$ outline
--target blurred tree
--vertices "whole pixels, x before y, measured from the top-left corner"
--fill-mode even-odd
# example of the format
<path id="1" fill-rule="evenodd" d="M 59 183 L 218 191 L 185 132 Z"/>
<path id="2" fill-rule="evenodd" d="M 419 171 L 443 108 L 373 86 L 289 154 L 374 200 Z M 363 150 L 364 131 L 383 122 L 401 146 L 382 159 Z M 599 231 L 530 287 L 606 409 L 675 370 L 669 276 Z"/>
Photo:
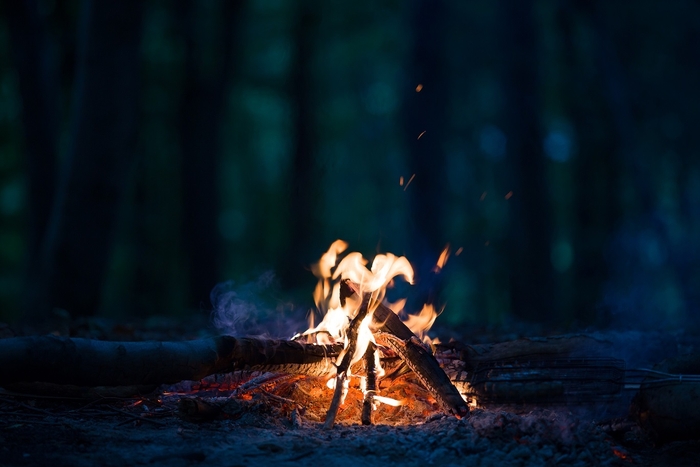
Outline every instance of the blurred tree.
<path id="1" fill-rule="evenodd" d="M 44 316 L 53 307 L 64 308 L 74 315 L 92 315 L 97 311 L 112 243 L 117 212 L 136 154 L 135 146 L 138 126 L 140 75 L 141 2 L 133 0 L 115 3 L 86 0 L 83 5 L 79 39 L 78 65 L 73 97 L 73 126 L 69 151 L 61 167 L 59 184 L 55 197 L 50 221 L 37 268 L 38 275 L 33 294 L 28 298 L 28 316 Z"/>
<path id="2" fill-rule="evenodd" d="M 181 99 L 179 133 L 182 151 L 183 215 L 182 227 L 188 275 L 189 300 L 197 304 L 208 304 L 209 294 L 220 279 L 221 241 L 218 225 L 220 210 L 219 192 L 217 183 L 220 165 L 223 118 L 234 67 L 234 40 L 243 0 L 227 0 L 206 4 L 189 0 L 180 0 L 175 11 L 185 46 L 184 80 Z"/>
<path id="3" fill-rule="evenodd" d="M 538 39 L 536 34 L 534 0 L 510 1 L 501 1 L 503 46 L 500 52 L 504 57 L 503 81 L 505 100 L 505 131 L 507 139 L 507 160 L 509 164 L 511 186 L 509 232 L 509 256 L 511 263 L 509 273 L 511 304 L 512 312 L 520 318 L 544 323 L 554 319 L 553 298 L 553 272 L 550 258 L 551 244 L 551 225 L 547 173 L 542 145 L 543 138 L 540 120 Z"/>
<path id="4" fill-rule="evenodd" d="M 442 287 L 441 276 L 431 272 L 445 243 L 444 220 L 447 213 L 446 167 L 444 143 L 448 126 L 449 92 L 447 62 L 445 55 L 443 24 L 448 14 L 445 2 L 441 0 L 414 0 L 409 5 L 409 18 L 413 34 L 412 38 L 407 75 L 409 79 L 404 92 L 411 94 L 405 97 L 403 110 L 405 137 L 408 150 L 408 165 L 411 185 L 406 190 L 410 196 L 410 228 L 409 237 L 412 243 L 409 258 L 415 262 L 416 276 L 416 295 L 413 307 L 426 302 L 435 303 Z"/>
<path id="5" fill-rule="evenodd" d="M 37 1 L 8 2 L 6 9 L 13 50 L 13 63 L 18 75 L 22 102 L 22 124 L 24 140 L 28 198 L 27 212 L 28 216 L 27 263 L 32 269 L 28 271 L 29 279 L 26 283 L 25 295 L 32 296 L 41 242 L 47 231 L 53 197 L 55 192 L 59 124 L 58 119 L 59 82 L 55 47 L 48 32 L 46 18 L 40 14 Z"/>
<path id="6" fill-rule="evenodd" d="M 603 285 L 609 274 L 606 258 L 606 243 L 612 233 L 620 216 L 616 192 L 619 182 L 619 165 L 614 155 L 614 144 L 608 133 L 611 122 L 602 102 L 589 96 L 602 94 L 601 82 L 593 76 L 593 70 L 585 66 L 585 58 L 577 37 L 581 34 L 581 28 L 585 28 L 573 2 L 565 0 L 558 3 L 556 19 L 562 41 L 563 69 L 563 110 L 572 121 L 578 145 L 578 154 L 574 162 L 575 178 L 575 192 L 574 263 L 575 286 L 572 291 L 575 296 L 573 300 L 573 317 L 579 324 L 588 325 L 597 320 L 606 320 L 605 312 L 596 315 L 595 310 L 599 303 Z"/>
<path id="7" fill-rule="evenodd" d="M 299 272 L 310 264 L 323 246 L 315 244 L 319 223 L 322 217 L 318 215 L 321 176 L 316 158 L 316 140 L 314 109 L 312 60 L 314 52 L 318 22 L 318 5 L 312 0 L 303 0 L 297 3 L 296 14 L 296 21 L 293 28 L 294 58 L 290 89 L 293 105 L 293 123 L 294 139 L 291 185 L 291 192 L 289 198 L 289 222 L 290 230 L 286 247 L 290 254 L 279 256 L 283 263 L 278 265 L 284 285 L 291 287 L 297 287 L 308 282 Z"/>

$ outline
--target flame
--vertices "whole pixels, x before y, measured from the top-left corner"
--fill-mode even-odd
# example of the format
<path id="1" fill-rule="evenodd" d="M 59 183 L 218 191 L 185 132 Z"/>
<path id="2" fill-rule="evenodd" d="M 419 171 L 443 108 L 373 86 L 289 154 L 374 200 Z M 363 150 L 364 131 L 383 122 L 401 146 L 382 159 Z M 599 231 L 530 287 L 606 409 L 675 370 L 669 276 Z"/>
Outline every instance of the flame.
<path id="1" fill-rule="evenodd" d="M 438 316 L 442 311 L 436 312 L 434 305 L 430 304 L 425 304 L 422 309 L 418 314 L 408 314 L 407 318 L 404 322 L 408 328 L 422 340 L 427 343 L 436 344 L 440 342 L 436 339 L 430 339 L 427 335 L 427 331 L 429 331 Z"/>
<path id="2" fill-rule="evenodd" d="M 407 258 L 389 253 L 377 254 L 368 268 L 368 261 L 358 252 L 350 252 L 341 257 L 349 245 L 341 240 L 336 240 L 311 269 L 318 279 L 314 294 L 317 309 L 322 316 L 322 320 L 314 327 L 313 312 L 310 318 L 309 329 L 303 333 L 312 342 L 326 344 L 343 342 L 347 350 L 348 344 L 347 330 L 350 323 L 357 313 L 364 297 L 370 295 L 367 314 L 359 326 L 355 351 L 351 358 L 351 365 L 359 361 L 365 353 L 370 342 L 376 343 L 370 328 L 374 310 L 381 303 L 399 315 L 406 315 L 405 324 L 417 335 L 428 343 L 435 343 L 426 334 L 439 314 L 432 305 L 425 305 L 419 314 L 404 314 L 405 298 L 389 304 L 385 299 L 386 289 L 392 285 L 395 278 L 402 277 L 408 284 L 413 284 L 414 271 Z M 359 288 L 359 293 L 347 298 L 342 306 L 340 299 L 340 284 L 345 280 L 349 280 Z M 401 405 L 400 401 L 373 394 L 374 402 L 396 406 Z M 445 264 L 449 256 L 448 244 L 437 261 L 436 268 L 441 269 Z M 376 366 L 377 377 L 383 376 L 384 372 L 377 355 Z M 327 382 L 329 388 L 334 387 L 336 382 L 334 377 Z M 344 350 L 338 358 L 339 365 L 346 351 Z M 407 187 L 416 174 L 408 180 Z M 346 376 L 352 376 L 349 368 Z"/>
<path id="3" fill-rule="evenodd" d="M 346 278 L 359 286 L 361 294 L 372 293 L 371 301 L 375 306 L 384 299 L 386 288 L 394 278 L 401 276 L 409 283 L 413 283 L 413 269 L 405 257 L 398 257 L 390 253 L 376 255 L 369 269 L 365 266 L 369 263 L 359 252 L 352 252 L 346 255 L 338 262 L 339 255 L 347 249 L 348 243 L 337 239 L 322 256 L 319 263 L 312 265 L 312 271 L 319 279 L 313 295 L 316 305 L 323 318 L 317 326 L 312 326 L 302 334 L 309 336 L 314 335 L 316 342 L 325 344 L 344 341 L 346 329 L 357 311 L 361 300 L 357 297 L 348 298 L 344 307 L 340 303 L 340 282 Z M 372 316 L 371 309 L 360 328 L 355 354 L 352 360 L 357 361 L 364 352 L 369 342 L 374 342 L 369 326 Z"/>

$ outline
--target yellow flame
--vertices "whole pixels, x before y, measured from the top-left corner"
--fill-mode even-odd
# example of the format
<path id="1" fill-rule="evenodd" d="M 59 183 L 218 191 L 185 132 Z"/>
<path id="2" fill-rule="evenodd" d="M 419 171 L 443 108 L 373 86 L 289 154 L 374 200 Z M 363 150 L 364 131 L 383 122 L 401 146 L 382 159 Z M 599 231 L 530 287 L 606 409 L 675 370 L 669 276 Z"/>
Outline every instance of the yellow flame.
<path id="1" fill-rule="evenodd" d="M 309 324 L 310 329 L 303 333 L 319 343 L 327 344 L 343 342 L 346 348 L 339 357 L 338 364 L 347 351 L 348 340 L 347 329 L 362 303 L 362 297 L 371 294 L 368 313 L 359 326 L 355 351 L 351 358 L 351 364 L 359 361 L 365 353 L 370 342 L 376 343 L 369 326 L 375 309 L 382 302 L 398 315 L 404 308 L 407 300 L 401 299 L 393 303 L 384 302 L 386 290 L 395 278 L 400 277 L 412 284 L 414 277 L 413 269 L 406 257 L 394 255 L 390 253 L 376 255 L 368 269 L 368 262 L 359 252 L 351 252 L 340 258 L 341 254 L 347 249 L 347 243 L 337 239 L 322 256 L 318 263 L 312 266 L 312 270 L 319 280 L 314 293 L 316 304 L 323 317 L 315 327 L 312 316 Z M 426 304 L 419 313 L 407 315 L 405 323 L 411 331 L 428 343 L 435 343 L 426 334 L 439 314 L 431 304 Z M 360 293 L 347 298 L 343 307 L 340 303 L 340 285 L 343 280 L 348 280 L 358 285 Z M 436 263 L 436 271 L 442 270 L 448 259 L 450 251 L 448 243 Z M 392 405 L 399 405 L 399 401 L 374 395 L 376 401 Z M 376 354 L 376 366 L 378 377 L 384 373 Z M 331 379 L 328 385 L 333 385 L 336 379 Z M 350 376 L 350 369 L 346 375 Z"/>
<path id="2" fill-rule="evenodd" d="M 396 407 L 403 405 L 403 402 L 395 399 L 383 396 L 378 395 L 374 395 L 373 398 L 374 401 L 384 403 L 384 404 Z"/>
<path id="3" fill-rule="evenodd" d="M 439 314 L 435 309 L 434 305 L 430 304 L 425 304 L 422 309 L 418 314 L 409 314 L 404 322 L 409 329 L 420 338 L 424 337 L 426 332 L 431 328 Z"/>

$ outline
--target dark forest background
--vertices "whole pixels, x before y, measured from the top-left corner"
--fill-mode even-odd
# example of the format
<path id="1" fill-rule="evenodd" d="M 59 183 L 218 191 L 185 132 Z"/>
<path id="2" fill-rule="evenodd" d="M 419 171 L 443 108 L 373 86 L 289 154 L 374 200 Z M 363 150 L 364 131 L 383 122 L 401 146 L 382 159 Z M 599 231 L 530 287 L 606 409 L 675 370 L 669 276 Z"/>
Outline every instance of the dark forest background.
<path id="1" fill-rule="evenodd" d="M 0 321 L 42 322 L 62 309 L 74 317 L 99 316 L 121 319 L 159 315 L 183 317 L 210 310 L 209 293 L 222 280 L 271 296 L 284 308 L 309 309 L 314 279 L 308 268 L 335 238 L 343 238 L 368 257 L 381 250 L 407 255 L 418 271 L 411 304 L 428 297 L 447 307 L 439 321 L 453 326 L 528 321 L 572 328 L 595 326 L 666 329 L 697 326 L 700 297 L 700 12 L 699 1 L 613 0 L 411 0 L 85 1 L 15 0 L 0 4 Z M 453 254 L 439 277 L 430 270 L 447 242 Z"/>

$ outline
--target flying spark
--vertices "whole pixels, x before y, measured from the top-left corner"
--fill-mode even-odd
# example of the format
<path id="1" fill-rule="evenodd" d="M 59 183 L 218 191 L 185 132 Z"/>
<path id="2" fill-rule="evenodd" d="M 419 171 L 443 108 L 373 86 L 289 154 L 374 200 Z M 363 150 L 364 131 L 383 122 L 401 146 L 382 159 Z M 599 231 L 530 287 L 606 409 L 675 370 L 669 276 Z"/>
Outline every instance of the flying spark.
<path id="1" fill-rule="evenodd" d="M 404 188 L 404 190 L 405 192 L 409 185 L 411 183 L 415 176 L 415 172 L 409 179 Z"/>

